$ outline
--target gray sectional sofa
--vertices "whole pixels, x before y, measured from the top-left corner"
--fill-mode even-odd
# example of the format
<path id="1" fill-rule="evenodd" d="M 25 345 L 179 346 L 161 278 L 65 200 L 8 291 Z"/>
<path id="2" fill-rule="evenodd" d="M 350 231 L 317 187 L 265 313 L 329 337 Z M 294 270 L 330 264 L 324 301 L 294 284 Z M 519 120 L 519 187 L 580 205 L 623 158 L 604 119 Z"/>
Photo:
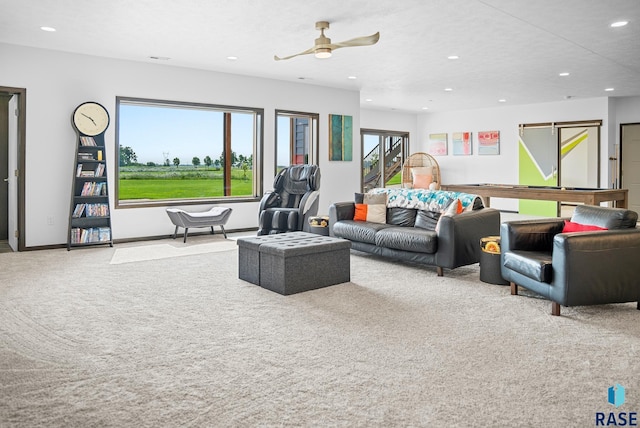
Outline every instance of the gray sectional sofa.
<path id="1" fill-rule="evenodd" d="M 444 215 L 432 205 L 421 203 L 414 198 L 415 193 L 410 190 L 402 189 L 396 191 L 390 190 L 385 223 L 378 223 L 354 220 L 356 202 L 342 202 L 331 204 L 329 211 L 329 229 L 330 235 L 351 241 L 351 249 L 400 260 L 435 266 L 439 277 L 443 275 L 443 268 L 450 269 L 479 262 L 480 252 L 480 237 L 499 235 L 500 229 L 500 212 L 491 208 L 484 208 L 481 197 L 465 194 L 468 205 L 464 212 L 450 216 Z M 436 191 L 439 201 L 450 199 L 454 200 L 462 194 L 455 192 Z"/>

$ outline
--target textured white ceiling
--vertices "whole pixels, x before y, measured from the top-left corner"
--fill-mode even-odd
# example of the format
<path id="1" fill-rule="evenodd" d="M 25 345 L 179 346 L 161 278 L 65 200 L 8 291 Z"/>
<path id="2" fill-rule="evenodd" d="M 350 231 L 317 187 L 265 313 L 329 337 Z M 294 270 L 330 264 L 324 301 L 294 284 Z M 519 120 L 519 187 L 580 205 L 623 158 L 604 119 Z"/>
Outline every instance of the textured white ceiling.
<path id="1" fill-rule="evenodd" d="M 144 62 L 154 62 L 149 56 L 170 57 L 161 64 L 271 78 L 358 90 L 364 107 L 418 112 L 427 107 L 432 111 L 484 108 L 498 105 L 498 99 L 506 99 L 508 105 L 556 101 L 569 97 L 640 96 L 640 0 L 367 0 L 294 1 L 290 0 L 181 0 L 0 0 L 0 42 Z M 314 23 L 326 19 L 332 26 L 325 34 L 336 42 L 380 32 L 380 41 L 374 46 L 339 49 L 329 60 L 319 60 L 310 55 L 277 62 L 272 57 L 290 55 L 310 48 L 318 34 Z M 631 22 L 625 28 L 610 28 L 609 24 L 622 18 Z M 56 27 L 55 34 L 39 30 L 41 26 Z M 446 56 L 459 55 L 460 59 L 451 61 Z M 567 77 L 557 76 L 564 71 L 572 73 Z M 239 57 L 236 61 L 227 60 L 230 55 Z M 607 87 L 615 88 L 614 92 L 604 92 Z"/>

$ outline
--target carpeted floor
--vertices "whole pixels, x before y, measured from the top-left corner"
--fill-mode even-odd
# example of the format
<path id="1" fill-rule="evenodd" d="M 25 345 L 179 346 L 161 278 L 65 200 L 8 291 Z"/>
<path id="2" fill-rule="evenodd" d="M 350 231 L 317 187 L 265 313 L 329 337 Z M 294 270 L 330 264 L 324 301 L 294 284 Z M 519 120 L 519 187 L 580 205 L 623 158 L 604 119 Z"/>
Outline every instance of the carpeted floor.
<path id="1" fill-rule="evenodd" d="M 351 253 L 352 282 L 285 297 L 239 280 L 236 248 L 175 257 L 111 264 L 119 249 L 138 245 L 0 254 L 0 427 L 413 427 L 594 427 L 596 412 L 640 411 L 640 313 L 633 304 L 563 308 L 563 317 L 551 317 L 549 301 L 510 294 L 508 288 L 479 282 L 477 265 L 446 271 L 444 277 L 437 277 L 434 270 Z M 617 409 L 607 403 L 607 388 L 617 382 L 626 388 L 626 403 Z"/>

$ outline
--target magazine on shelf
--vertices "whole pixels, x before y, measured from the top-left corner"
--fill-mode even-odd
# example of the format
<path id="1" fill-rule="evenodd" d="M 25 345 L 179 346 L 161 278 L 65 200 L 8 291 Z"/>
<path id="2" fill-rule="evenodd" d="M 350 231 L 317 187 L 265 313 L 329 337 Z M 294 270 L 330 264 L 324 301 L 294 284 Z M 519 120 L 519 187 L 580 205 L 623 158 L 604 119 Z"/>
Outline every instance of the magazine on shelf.
<path id="1" fill-rule="evenodd" d="M 96 143 L 93 137 L 89 136 L 81 136 L 80 138 L 80 142 L 82 146 L 96 146 Z"/>
<path id="2" fill-rule="evenodd" d="M 97 177 L 102 177 L 104 173 L 105 167 L 105 165 L 101 163 L 97 165 L 95 170 L 94 172 L 94 176 Z"/>

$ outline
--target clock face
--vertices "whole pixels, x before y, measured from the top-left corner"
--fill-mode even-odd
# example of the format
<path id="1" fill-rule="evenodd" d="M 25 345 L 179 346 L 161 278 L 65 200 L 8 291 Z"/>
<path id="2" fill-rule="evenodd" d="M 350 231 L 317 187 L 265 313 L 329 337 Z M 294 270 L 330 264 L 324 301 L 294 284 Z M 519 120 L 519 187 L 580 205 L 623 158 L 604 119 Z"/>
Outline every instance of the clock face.
<path id="1" fill-rule="evenodd" d="M 100 104 L 93 102 L 86 102 L 77 107 L 73 114 L 73 122 L 78 131 L 89 136 L 95 136 L 105 131 L 109 124 L 110 119 L 107 110 Z"/>

